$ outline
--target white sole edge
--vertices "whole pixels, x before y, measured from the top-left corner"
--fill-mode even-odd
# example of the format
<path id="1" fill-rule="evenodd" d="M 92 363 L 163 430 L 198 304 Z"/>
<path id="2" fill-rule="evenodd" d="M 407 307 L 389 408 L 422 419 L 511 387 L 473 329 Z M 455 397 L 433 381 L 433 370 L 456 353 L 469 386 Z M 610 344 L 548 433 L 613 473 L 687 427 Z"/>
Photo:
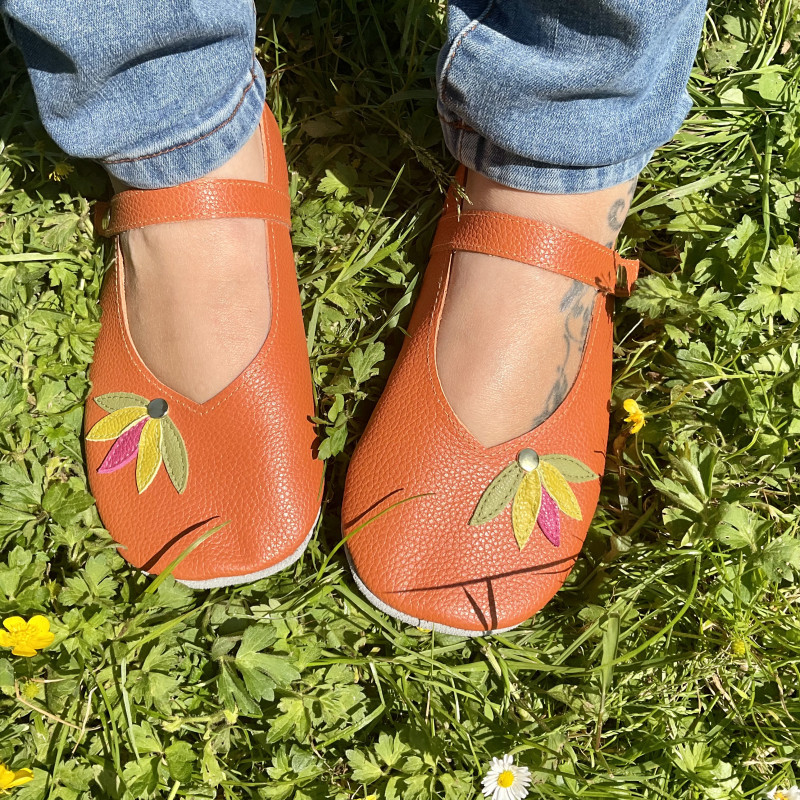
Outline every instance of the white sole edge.
<path id="1" fill-rule="evenodd" d="M 345 549 L 352 576 L 359 590 L 371 604 L 381 611 L 394 618 L 411 625 L 440 633 L 473 638 L 480 637 L 486 637 L 507 632 L 516 628 L 522 623 L 504 628 L 479 631 L 461 629 L 417 618 L 400 611 L 382 601 L 371 592 L 359 577 L 348 548 L 345 544 Z"/>
<path id="2" fill-rule="evenodd" d="M 311 529 L 297 550 L 277 564 L 260 571 L 248 574 L 216 578 L 206 581 L 183 580 L 175 577 L 176 581 L 192 589 L 206 589 L 228 587 L 253 582 L 272 575 L 294 564 L 303 554 L 318 524 L 321 514 L 321 507 L 311 528 Z"/>

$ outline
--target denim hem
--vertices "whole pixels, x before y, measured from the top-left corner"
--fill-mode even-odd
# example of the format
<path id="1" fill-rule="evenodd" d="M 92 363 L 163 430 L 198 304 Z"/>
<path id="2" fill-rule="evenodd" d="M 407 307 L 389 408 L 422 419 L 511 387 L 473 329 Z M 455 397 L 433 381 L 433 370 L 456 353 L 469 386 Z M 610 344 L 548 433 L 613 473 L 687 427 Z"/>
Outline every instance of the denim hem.
<path id="1" fill-rule="evenodd" d="M 531 192 L 554 194 L 575 194 L 591 192 L 617 185 L 633 178 L 640 173 L 652 157 L 654 150 L 650 150 L 619 163 L 592 167 L 561 166 L 530 160 L 497 146 L 463 123 L 449 121 L 441 117 L 444 139 L 450 153 L 465 166 L 505 186 Z"/>
<path id="2" fill-rule="evenodd" d="M 200 178 L 228 161 L 249 139 L 259 124 L 263 112 L 266 90 L 266 81 L 261 66 L 254 60 L 253 66 L 239 84 L 226 107 L 210 111 L 203 126 L 194 130 L 180 131 L 179 143 L 158 152 L 124 158 L 102 159 L 99 163 L 116 178 L 136 188 L 147 189 L 165 188 Z M 176 120 L 176 130 L 181 120 Z"/>

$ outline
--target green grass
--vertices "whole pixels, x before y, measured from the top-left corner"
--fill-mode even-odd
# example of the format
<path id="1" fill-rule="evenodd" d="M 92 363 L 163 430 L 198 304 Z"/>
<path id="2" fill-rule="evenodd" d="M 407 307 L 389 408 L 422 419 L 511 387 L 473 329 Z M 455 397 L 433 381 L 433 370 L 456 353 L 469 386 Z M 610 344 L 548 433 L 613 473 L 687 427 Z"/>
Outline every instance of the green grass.
<path id="1" fill-rule="evenodd" d="M 279 0 L 262 6 L 258 47 L 270 77 L 270 100 L 283 128 L 293 177 L 296 246 L 314 376 L 326 425 L 327 490 L 324 520 L 304 559 L 284 574 L 240 589 L 194 593 L 168 579 L 148 594 L 149 579 L 125 566 L 102 528 L 86 487 L 79 435 L 105 255 L 92 234 L 89 204 L 107 190 L 101 170 L 82 162 L 60 183 L 47 177 L 65 158 L 44 135 L 18 53 L 9 48 L 0 57 L 0 395 L 0 615 L 45 613 L 58 633 L 55 644 L 32 661 L 0 654 L 0 763 L 35 769 L 35 781 L 16 791 L 15 800 L 107 798 L 462 798 L 476 797 L 486 760 L 509 750 L 533 772 L 532 798 L 759 798 L 769 787 L 794 783 L 800 757 L 800 556 L 798 494 L 800 260 L 796 248 L 800 183 L 800 15 L 790 2 L 726 2 L 713 5 L 690 86 L 695 109 L 675 140 L 661 150 L 642 176 L 623 238 L 623 253 L 642 258 L 644 277 L 634 298 L 618 306 L 614 407 L 602 499 L 582 556 L 567 585 L 535 620 L 508 634 L 478 642 L 404 627 L 371 608 L 355 590 L 340 550 L 318 574 L 339 538 L 338 505 L 348 458 L 398 352 L 452 163 L 442 149 L 431 81 L 443 32 L 439 2 L 420 0 Z M 633 395 L 652 416 L 638 437 L 625 437 L 620 403 Z"/>

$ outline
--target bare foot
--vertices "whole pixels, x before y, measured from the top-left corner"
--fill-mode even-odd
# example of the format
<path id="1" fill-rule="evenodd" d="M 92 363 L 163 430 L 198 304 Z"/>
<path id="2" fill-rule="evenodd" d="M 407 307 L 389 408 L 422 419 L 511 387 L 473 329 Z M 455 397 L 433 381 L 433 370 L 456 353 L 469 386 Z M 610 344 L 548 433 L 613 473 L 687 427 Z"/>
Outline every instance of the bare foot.
<path id="1" fill-rule="evenodd" d="M 577 376 L 597 290 L 580 282 L 521 263 L 482 254 L 460 252 L 455 255 L 437 343 L 437 365 L 442 388 L 454 412 L 475 438 L 487 447 L 508 441 L 534 428 L 552 414 L 565 397 Z M 629 208 L 637 179 L 592 194 L 556 195 L 530 193 L 504 187 L 475 172 L 469 172 L 466 190 L 473 209 L 498 211 L 536 219 L 580 234 L 612 248 Z"/>
<path id="2" fill-rule="evenodd" d="M 270 329 L 271 315 L 264 221 L 252 219 L 226 219 L 168 223 L 132 230 L 122 234 L 121 242 L 124 258 L 127 313 L 130 332 L 140 356 L 155 376 L 169 387 L 196 402 L 205 402 L 231 383 L 257 355 Z M 210 178 L 233 178 L 264 181 L 264 162 L 259 128 L 245 145 L 223 166 L 206 175 Z M 114 184 L 118 191 L 126 187 Z"/>

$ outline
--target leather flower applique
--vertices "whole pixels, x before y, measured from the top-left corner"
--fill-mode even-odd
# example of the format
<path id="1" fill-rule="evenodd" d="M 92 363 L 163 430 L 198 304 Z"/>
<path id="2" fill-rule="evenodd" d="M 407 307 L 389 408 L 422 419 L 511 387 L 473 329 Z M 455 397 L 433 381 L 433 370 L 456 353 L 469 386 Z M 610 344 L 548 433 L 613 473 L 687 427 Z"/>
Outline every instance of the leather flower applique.
<path id="1" fill-rule="evenodd" d="M 188 479 L 188 457 L 184 441 L 176 425 L 168 415 L 168 405 L 165 400 L 158 398 L 151 401 L 133 393 L 115 392 L 96 397 L 95 402 L 109 414 L 97 422 L 85 437 L 89 441 L 115 441 L 99 468 L 97 473 L 109 473 L 120 469 L 136 459 L 136 479 L 138 494 L 146 490 L 153 481 L 162 463 L 175 489 L 181 494 L 185 491 Z"/>
<path id="2" fill-rule="evenodd" d="M 469 522 L 473 526 L 481 525 L 495 518 L 513 501 L 512 512 L 512 526 L 517 543 L 521 551 L 529 540 L 537 523 L 545 537 L 556 547 L 560 545 L 561 520 L 560 513 L 577 520 L 582 520 L 582 513 L 570 483 L 583 483 L 600 477 L 580 460 L 568 455 L 554 454 L 540 456 L 534 450 L 527 448 L 520 451 L 516 459 L 499 473 L 484 491 Z"/>

